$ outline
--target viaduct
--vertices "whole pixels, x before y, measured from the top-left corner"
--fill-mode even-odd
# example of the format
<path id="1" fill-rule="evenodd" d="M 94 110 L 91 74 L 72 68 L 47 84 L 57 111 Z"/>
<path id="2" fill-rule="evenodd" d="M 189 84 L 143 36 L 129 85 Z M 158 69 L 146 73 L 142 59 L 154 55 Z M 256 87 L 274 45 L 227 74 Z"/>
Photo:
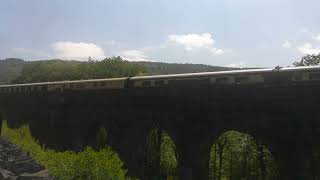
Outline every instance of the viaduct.
<path id="1" fill-rule="evenodd" d="M 271 152 L 278 166 L 280 180 L 298 180 L 315 179 L 314 174 L 320 170 L 319 164 L 313 163 L 320 148 L 320 67 L 305 67 L 303 68 L 263 69 L 169 75 L 108 79 L 39 83 L 0 86 L 0 120 L 7 120 L 10 127 L 18 127 L 22 124 L 29 124 L 32 134 L 40 143 L 58 150 L 72 149 L 77 151 L 87 145 L 94 145 L 97 130 L 102 126 L 106 128 L 108 132 L 109 145 L 117 152 L 128 170 L 129 175 L 145 179 L 144 165 L 145 159 L 146 140 L 150 131 L 155 128 L 165 130 L 173 140 L 176 146 L 178 164 L 179 178 L 183 180 L 208 180 L 208 167 L 211 148 L 217 138 L 223 133 L 230 130 L 234 130 L 250 134 L 261 144 L 265 145 Z"/>

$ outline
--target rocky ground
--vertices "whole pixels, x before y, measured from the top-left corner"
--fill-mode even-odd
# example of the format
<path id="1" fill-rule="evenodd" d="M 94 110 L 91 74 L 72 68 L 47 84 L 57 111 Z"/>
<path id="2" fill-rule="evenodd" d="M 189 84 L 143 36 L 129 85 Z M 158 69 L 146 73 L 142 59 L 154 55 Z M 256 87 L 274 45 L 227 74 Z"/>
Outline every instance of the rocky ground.
<path id="1" fill-rule="evenodd" d="M 38 164 L 25 152 L 24 152 L 15 145 L 6 140 L 2 138 L 0 138 L 0 180 L 53 180 L 53 178 L 49 176 L 48 172 L 44 169 L 44 167 Z"/>

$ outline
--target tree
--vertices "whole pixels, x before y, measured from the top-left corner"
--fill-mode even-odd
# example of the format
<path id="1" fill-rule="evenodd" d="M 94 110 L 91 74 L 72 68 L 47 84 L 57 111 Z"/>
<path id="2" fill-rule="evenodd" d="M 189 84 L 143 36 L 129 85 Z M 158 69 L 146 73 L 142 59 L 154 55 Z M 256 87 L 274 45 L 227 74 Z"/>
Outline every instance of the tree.
<path id="1" fill-rule="evenodd" d="M 101 61 L 95 61 L 89 58 L 89 62 L 70 61 L 54 60 L 42 61 L 38 61 L 26 64 L 23 68 L 20 76 L 13 80 L 12 83 L 21 83 L 42 82 L 59 81 L 70 80 L 93 79 L 113 78 L 122 77 L 128 77 L 146 74 L 147 70 L 144 66 L 137 64 L 124 60 L 120 57 L 110 57 L 112 58 L 107 58 Z"/>
<path id="2" fill-rule="evenodd" d="M 253 179 L 263 180 L 276 179 L 275 177 L 276 173 L 274 161 L 270 153 L 265 146 L 259 145 L 257 143 L 252 136 L 242 133 L 235 131 L 228 131 L 220 136 L 212 147 L 211 152 L 209 168 L 210 170 L 209 175 L 209 179 L 212 180 L 230 179 L 231 180 L 246 179 L 250 180 Z"/>
<path id="3" fill-rule="evenodd" d="M 312 66 L 319 65 L 320 63 L 320 52 L 318 55 L 312 54 L 314 55 L 309 55 L 303 56 L 301 60 L 293 63 L 293 65 L 297 67 L 298 66 Z"/>

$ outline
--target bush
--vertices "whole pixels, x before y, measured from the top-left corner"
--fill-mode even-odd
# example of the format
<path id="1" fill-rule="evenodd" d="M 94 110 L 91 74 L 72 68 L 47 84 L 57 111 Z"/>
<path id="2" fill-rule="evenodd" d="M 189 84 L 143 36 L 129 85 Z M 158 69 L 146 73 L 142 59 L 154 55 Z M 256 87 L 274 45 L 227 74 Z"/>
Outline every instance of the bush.
<path id="1" fill-rule="evenodd" d="M 123 164 L 117 154 L 109 147 L 96 151 L 89 147 L 85 148 L 82 152 L 77 152 L 79 153 L 69 151 L 61 152 L 57 152 L 53 150 L 46 149 L 38 144 L 31 135 L 29 128 L 26 124 L 17 129 L 9 129 L 6 122 L 4 122 L 2 127 L 2 135 L 13 143 L 17 145 L 23 150 L 30 153 L 31 156 L 40 164 L 45 166 L 49 173 L 58 179 L 65 180 L 125 180 L 126 170 L 123 169 Z"/>

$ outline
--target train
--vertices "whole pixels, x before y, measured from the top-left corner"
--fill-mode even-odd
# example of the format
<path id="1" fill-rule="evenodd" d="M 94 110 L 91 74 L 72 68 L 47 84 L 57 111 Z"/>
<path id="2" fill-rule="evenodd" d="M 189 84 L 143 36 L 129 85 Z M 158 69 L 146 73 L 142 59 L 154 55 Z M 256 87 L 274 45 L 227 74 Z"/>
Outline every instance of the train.
<path id="1" fill-rule="evenodd" d="M 98 79 L 82 80 L 68 81 L 46 82 L 22 84 L 0 85 L 0 94 L 7 93 L 16 93 L 39 92 L 48 92 L 57 91 L 61 92 L 71 90 L 79 91 L 80 90 L 112 90 L 134 88 L 155 88 L 173 86 L 180 84 L 189 85 L 187 84 L 196 82 L 202 84 L 209 85 L 232 86 L 256 84 L 285 83 L 314 82 L 320 81 L 320 66 L 311 66 L 307 67 L 292 67 L 282 68 L 278 67 L 271 69 L 256 69 L 236 70 L 226 71 L 208 72 L 196 73 L 176 74 L 166 75 L 144 76 L 125 77 L 121 78 Z"/>

